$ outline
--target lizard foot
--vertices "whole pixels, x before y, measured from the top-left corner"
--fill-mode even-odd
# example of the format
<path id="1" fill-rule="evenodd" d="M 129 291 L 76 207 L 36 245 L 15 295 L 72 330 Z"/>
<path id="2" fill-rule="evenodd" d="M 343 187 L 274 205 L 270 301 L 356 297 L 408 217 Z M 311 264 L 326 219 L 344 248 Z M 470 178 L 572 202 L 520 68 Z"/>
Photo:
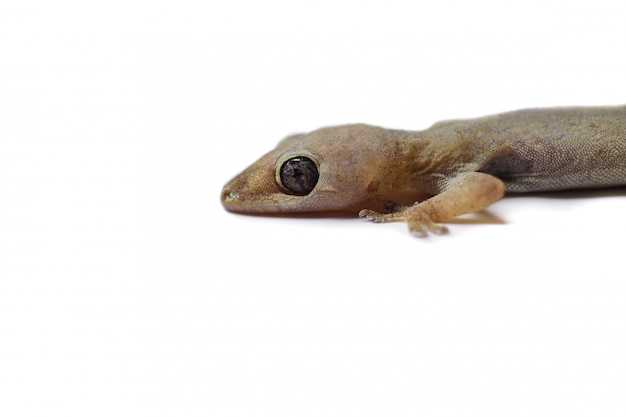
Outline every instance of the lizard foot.
<path id="1" fill-rule="evenodd" d="M 443 234 L 448 232 L 448 229 L 444 226 L 434 223 L 427 214 L 408 208 L 400 212 L 386 214 L 382 214 L 372 210 L 363 209 L 359 212 L 359 216 L 367 219 L 376 223 L 400 221 L 405 221 L 409 227 L 409 231 L 413 236 L 420 237 L 426 237 L 429 232 L 436 234 Z"/>
<path id="2" fill-rule="evenodd" d="M 431 220 L 430 217 L 423 213 L 417 212 L 412 212 L 407 214 L 405 222 L 406 221 L 408 225 L 409 231 L 413 236 L 418 237 L 426 237 L 429 232 L 440 235 L 448 232 L 447 227 L 436 223 Z"/>

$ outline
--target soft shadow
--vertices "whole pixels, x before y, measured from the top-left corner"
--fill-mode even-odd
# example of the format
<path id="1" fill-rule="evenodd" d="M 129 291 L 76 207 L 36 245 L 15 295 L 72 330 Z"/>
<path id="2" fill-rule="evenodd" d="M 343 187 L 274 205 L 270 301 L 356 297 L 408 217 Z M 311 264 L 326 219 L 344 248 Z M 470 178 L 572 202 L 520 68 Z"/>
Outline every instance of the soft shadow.
<path id="1" fill-rule="evenodd" d="M 531 197 L 535 198 L 558 199 L 564 200 L 569 199 L 584 199 L 595 198 L 618 197 L 626 196 L 626 188 L 621 187 L 617 188 L 573 190 L 546 192 L 518 193 L 510 193 L 505 195 L 504 199 L 521 199 Z M 304 219 L 350 219 L 359 218 L 356 213 L 336 211 L 326 211 L 322 212 L 292 213 L 250 213 L 238 212 L 233 214 L 241 215 L 250 217 Z M 480 212 L 467 214 L 444 222 L 444 223 L 461 225 L 468 224 L 506 224 L 506 221 L 486 210 Z"/>
<path id="2" fill-rule="evenodd" d="M 358 218 L 358 214 L 354 213 L 335 211 L 326 211 L 324 212 L 315 212 L 295 213 L 297 212 L 289 213 L 261 213 L 231 212 L 233 214 L 251 217 L 274 218 L 305 219 L 325 219 L 334 218 L 338 219 L 353 218 Z"/>
<path id="3" fill-rule="evenodd" d="M 454 218 L 442 223 L 449 224 L 461 225 L 470 224 L 474 225 L 477 224 L 506 224 L 506 222 L 499 217 L 493 214 L 486 210 L 483 211 L 469 214 L 460 217 Z"/>

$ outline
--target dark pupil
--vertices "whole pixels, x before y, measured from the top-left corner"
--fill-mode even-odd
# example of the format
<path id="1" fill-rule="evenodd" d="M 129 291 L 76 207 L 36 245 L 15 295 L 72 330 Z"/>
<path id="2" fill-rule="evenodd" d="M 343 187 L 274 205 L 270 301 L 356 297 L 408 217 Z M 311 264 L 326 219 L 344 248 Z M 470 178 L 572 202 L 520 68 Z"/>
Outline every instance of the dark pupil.
<path id="1" fill-rule="evenodd" d="M 297 195 L 307 195 L 313 190 L 319 179 L 319 175 L 317 167 L 314 161 L 309 158 L 300 156 L 292 158 L 283 163 L 280 169 L 280 179 L 284 187 L 288 190 Z"/>

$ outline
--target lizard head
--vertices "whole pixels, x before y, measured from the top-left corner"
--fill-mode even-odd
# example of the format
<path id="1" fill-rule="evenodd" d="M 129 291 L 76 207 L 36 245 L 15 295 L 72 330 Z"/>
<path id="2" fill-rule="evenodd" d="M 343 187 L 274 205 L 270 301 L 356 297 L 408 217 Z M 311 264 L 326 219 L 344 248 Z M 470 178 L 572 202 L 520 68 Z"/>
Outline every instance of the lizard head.
<path id="1" fill-rule="evenodd" d="M 221 196 L 222 203 L 228 211 L 255 213 L 346 211 L 356 212 L 364 208 L 379 208 L 379 190 L 385 181 L 384 171 L 389 169 L 383 144 L 385 129 L 360 124 L 325 128 L 307 134 L 290 136 L 279 143 L 276 148 L 263 156 L 224 186 Z"/>

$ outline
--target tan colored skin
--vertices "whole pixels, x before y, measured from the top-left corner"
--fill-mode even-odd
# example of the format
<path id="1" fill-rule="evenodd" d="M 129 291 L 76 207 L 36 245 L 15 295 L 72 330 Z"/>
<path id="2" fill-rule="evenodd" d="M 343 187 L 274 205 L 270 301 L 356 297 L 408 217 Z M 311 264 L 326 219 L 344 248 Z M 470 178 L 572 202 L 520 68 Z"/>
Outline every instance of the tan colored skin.
<path id="1" fill-rule="evenodd" d="M 525 110 L 471 120 L 441 122 L 424 131 L 391 130 L 362 124 L 323 128 L 307 134 L 289 137 L 227 184 L 222 191 L 222 203 L 228 211 L 255 213 L 344 211 L 353 212 L 377 222 L 406 221 L 413 235 L 425 236 L 428 231 L 436 233 L 445 232 L 445 227 L 437 224 L 463 214 L 482 210 L 498 200 L 507 192 L 522 192 L 611 187 L 626 185 L 626 106 L 614 107 L 568 108 Z M 295 156 L 305 156 L 316 162 L 320 176 L 317 185 L 307 196 L 292 195 L 281 186 L 277 171 L 283 162 Z M 419 203 L 417 195 L 432 196 Z"/>

